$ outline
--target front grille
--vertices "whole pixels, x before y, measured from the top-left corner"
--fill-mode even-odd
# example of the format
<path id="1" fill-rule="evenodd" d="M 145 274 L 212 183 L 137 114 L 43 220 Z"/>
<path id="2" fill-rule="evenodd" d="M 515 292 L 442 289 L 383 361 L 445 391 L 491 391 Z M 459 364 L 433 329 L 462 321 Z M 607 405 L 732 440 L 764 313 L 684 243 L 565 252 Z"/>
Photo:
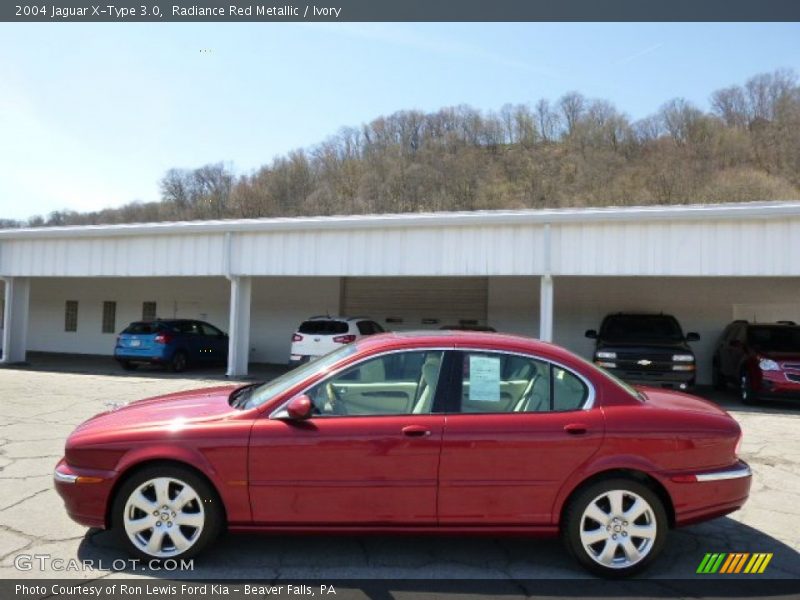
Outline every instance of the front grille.
<path id="1" fill-rule="evenodd" d="M 656 371 L 660 372 L 665 371 L 672 371 L 672 361 L 645 359 L 646 360 L 650 360 L 650 364 L 639 364 L 638 361 L 643 360 L 642 356 L 635 359 L 624 359 L 620 360 L 619 358 L 615 361 L 618 369 L 624 370 L 643 371 Z"/>
<path id="2" fill-rule="evenodd" d="M 787 380 L 798 383 L 800 383 L 800 374 L 785 373 Z"/>
<path id="3" fill-rule="evenodd" d="M 783 368 L 784 366 L 784 369 L 800 370 L 800 363 L 784 363 Z"/>

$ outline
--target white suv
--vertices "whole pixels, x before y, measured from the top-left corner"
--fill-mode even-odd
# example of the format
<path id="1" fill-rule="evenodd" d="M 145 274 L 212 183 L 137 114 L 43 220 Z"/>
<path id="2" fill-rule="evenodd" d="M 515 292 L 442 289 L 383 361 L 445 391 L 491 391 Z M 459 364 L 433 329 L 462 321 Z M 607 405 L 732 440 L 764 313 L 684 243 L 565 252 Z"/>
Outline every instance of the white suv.
<path id="1" fill-rule="evenodd" d="M 351 343 L 362 337 L 384 332 L 383 328 L 376 322 L 366 317 L 343 317 L 315 316 L 303 322 L 293 335 L 291 347 L 289 365 L 295 366 L 329 353 L 344 344 Z"/>

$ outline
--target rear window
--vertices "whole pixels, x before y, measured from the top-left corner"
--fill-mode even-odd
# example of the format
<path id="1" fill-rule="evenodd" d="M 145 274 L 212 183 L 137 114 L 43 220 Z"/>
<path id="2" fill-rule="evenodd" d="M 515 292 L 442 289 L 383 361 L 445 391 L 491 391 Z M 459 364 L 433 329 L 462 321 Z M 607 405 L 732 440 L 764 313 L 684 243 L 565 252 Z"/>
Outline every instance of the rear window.
<path id="1" fill-rule="evenodd" d="M 299 333 L 311 335 L 328 335 L 343 334 L 348 332 L 348 324 L 342 321 L 326 320 L 313 320 L 303 322 L 300 326 Z"/>
<path id="2" fill-rule="evenodd" d="M 605 318 L 601 329 L 600 336 L 604 340 L 625 341 L 651 340 L 678 341 L 683 340 L 683 334 L 677 321 L 674 317 L 663 315 L 619 315 Z"/>
<path id="3" fill-rule="evenodd" d="M 129 325 L 122 333 L 127 334 L 133 334 L 146 335 L 155 333 L 163 329 L 163 323 L 136 322 Z"/>

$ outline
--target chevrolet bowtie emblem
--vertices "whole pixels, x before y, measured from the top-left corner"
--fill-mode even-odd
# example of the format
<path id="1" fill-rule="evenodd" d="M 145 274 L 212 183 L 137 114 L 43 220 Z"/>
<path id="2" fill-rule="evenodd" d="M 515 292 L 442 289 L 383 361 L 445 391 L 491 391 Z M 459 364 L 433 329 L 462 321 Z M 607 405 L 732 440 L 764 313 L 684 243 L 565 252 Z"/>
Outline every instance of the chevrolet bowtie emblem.
<path id="1" fill-rule="evenodd" d="M 637 360 L 637 364 L 644 366 L 648 366 L 652 364 L 652 361 L 651 361 L 647 359 L 642 359 L 638 361 Z"/>

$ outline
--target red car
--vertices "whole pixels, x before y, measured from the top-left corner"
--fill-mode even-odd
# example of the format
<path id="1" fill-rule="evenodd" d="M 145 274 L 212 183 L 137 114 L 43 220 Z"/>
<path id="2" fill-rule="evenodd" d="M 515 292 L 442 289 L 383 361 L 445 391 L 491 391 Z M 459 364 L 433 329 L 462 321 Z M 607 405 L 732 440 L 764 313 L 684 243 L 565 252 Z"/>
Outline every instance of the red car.
<path id="1" fill-rule="evenodd" d="M 730 381 L 738 384 L 741 401 L 746 404 L 753 404 L 765 399 L 800 399 L 800 327 L 790 320 L 776 323 L 749 323 L 745 321 L 734 321 L 725 329 L 715 352 L 712 364 L 714 388 L 725 389 Z"/>
<path id="2" fill-rule="evenodd" d="M 560 535 L 581 564 L 598 574 L 620 576 L 639 571 L 658 555 L 669 528 L 718 517 L 740 508 L 749 496 L 751 469 L 736 456 L 742 432 L 735 420 L 717 406 L 686 394 L 653 388 L 631 388 L 588 362 L 556 346 L 521 337 L 474 331 L 376 335 L 343 347 L 266 384 L 205 389 L 144 400 L 93 417 L 71 433 L 54 479 L 71 518 L 86 526 L 115 529 L 131 553 L 148 558 L 189 557 L 209 545 L 220 531 L 367 533 L 371 532 Z"/>

